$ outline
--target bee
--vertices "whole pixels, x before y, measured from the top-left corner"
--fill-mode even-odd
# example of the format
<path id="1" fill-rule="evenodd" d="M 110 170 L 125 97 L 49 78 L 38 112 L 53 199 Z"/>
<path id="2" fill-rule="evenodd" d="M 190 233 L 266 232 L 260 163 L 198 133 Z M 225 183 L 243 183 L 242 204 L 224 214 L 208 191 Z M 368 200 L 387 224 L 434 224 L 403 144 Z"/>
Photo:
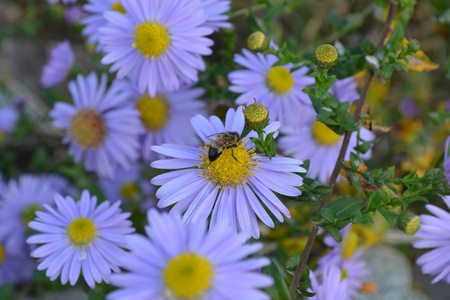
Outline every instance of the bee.
<path id="1" fill-rule="evenodd" d="M 224 131 L 224 132 L 211 135 L 212 136 L 217 135 L 217 137 L 211 142 L 208 153 L 208 158 L 210 162 L 212 162 L 219 158 L 225 149 L 231 148 L 232 152 L 232 156 L 235 160 L 239 162 L 234 156 L 233 147 L 237 147 L 241 139 L 237 132 L 229 131 Z"/>

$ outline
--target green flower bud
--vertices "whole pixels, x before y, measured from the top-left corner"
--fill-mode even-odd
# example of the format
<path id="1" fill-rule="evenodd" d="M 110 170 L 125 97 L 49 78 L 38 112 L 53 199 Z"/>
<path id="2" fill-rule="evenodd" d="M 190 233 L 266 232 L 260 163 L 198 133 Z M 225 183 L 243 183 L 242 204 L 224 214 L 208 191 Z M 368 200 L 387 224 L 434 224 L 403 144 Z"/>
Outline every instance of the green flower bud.
<path id="1" fill-rule="evenodd" d="M 412 235 L 416 233 L 420 227 L 421 223 L 420 217 L 409 211 L 406 211 L 401 213 L 398 217 L 397 222 L 398 227 L 404 232 L 409 235 Z"/>
<path id="2" fill-rule="evenodd" d="M 260 104 L 255 102 L 255 103 L 245 107 L 244 112 L 245 119 L 247 124 L 251 129 L 256 131 L 258 132 L 264 129 L 267 124 L 269 119 L 268 118 L 269 113 L 267 107 L 263 106 L 265 105 Z"/>
<path id="3" fill-rule="evenodd" d="M 411 51 L 415 53 L 419 51 L 420 49 L 420 44 L 418 40 L 414 39 L 413 39 L 409 41 L 408 47 Z"/>
<path id="4" fill-rule="evenodd" d="M 266 51 L 269 47 L 269 41 L 266 37 L 264 33 L 258 31 L 253 33 L 248 37 L 247 42 L 248 48 L 254 51 L 261 52 Z"/>
<path id="5" fill-rule="evenodd" d="M 336 62 L 338 57 L 338 53 L 336 49 L 333 45 L 327 44 L 323 44 L 317 48 L 315 52 L 315 56 L 316 62 L 319 67 L 326 68 L 331 68 Z"/>

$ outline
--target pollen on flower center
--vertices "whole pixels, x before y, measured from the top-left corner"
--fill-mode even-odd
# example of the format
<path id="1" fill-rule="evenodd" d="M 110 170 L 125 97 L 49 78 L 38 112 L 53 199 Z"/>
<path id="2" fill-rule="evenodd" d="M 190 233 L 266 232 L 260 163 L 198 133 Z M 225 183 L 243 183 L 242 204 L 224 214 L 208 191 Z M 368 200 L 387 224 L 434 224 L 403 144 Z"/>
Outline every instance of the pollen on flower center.
<path id="1" fill-rule="evenodd" d="M 150 57 L 154 59 L 156 55 L 161 56 L 170 44 L 170 39 L 168 30 L 166 29 L 164 25 L 155 23 L 150 21 L 147 21 L 135 26 L 134 36 L 135 34 L 135 42 L 131 45 L 138 49 L 146 58 Z"/>
<path id="2" fill-rule="evenodd" d="M 83 246 L 89 244 L 93 240 L 95 232 L 95 226 L 91 220 L 83 217 L 81 217 L 72 221 L 69 226 L 68 230 L 71 242 L 79 246 Z"/>
<path id="3" fill-rule="evenodd" d="M 255 149 L 253 148 L 249 150 L 245 147 L 247 141 L 243 140 L 235 147 L 224 149 L 221 155 L 214 161 L 210 163 L 208 156 L 208 151 L 210 146 L 210 142 L 206 143 L 204 148 L 202 148 L 204 154 L 200 156 L 202 160 L 202 162 L 199 168 L 204 170 L 201 175 L 214 182 L 220 183 L 220 188 L 237 187 L 247 182 L 248 178 L 255 174 L 251 171 L 258 166 L 258 159 L 254 157 L 255 155 Z"/>
<path id="4" fill-rule="evenodd" d="M 123 7 L 119 1 L 117 1 L 112 5 L 111 10 L 114 11 L 125 14 L 126 12 L 125 8 L 123 8 Z"/>
<path id="5" fill-rule="evenodd" d="M 91 150 L 95 149 L 101 145 L 106 137 L 107 131 L 104 120 L 100 114 L 96 111 L 92 109 L 83 109 L 85 110 L 80 110 L 71 118 L 71 122 L 70 131 L 74 137 L 74 141 L 77 145 L 85 150 L 89 148 Z"/>
<path id="6" fill-rule="evenodd" d="M 164 281 L 168 288 L 170 293 L 177 298 L 190 299 L 198 298 L 211 286 L 212 278 L 214 274 L 214 271 L 210 261 L 194 253 L 184 253 L 170 260 L 164 272 Z"/>
<path id="7" fill-rule="evenodd" d="M 140 111 L 141 115 L 141 120 L 145 125 L 148 130 L 157 131 L 163 127 L 169 119 L 170 115 L 170 108 L 166 100 L 162 95 L 158 94 L 153 98 L 146 94 L 136 102 L 136 108 Z"/>
<path id="8" fill-rule="evenodd" d="M 0 265 L 2 264 L 4 260 L 6 255 L 5 256 L 5 251 L 3 246 L 0 242 Z"/>
<path id="9" fill-rule="evenodd" d="M 316 121 L 312 126 L 312 133 L 316 141 L 321 144 L 326 145 L 328 146 L 336 143 L 340 140 L 341 136 L 336 133 L 325 124 L 319 121 Z"/>
<path id="10" fill-rule="evenodd" d="M 23 223 L 25 227 L 28 227 L 28 223 L 36 218 L 36 211 L 42 210 L 42 208 L 40 205 L 36 204 L 33 204 L 29 205 L 22 210 L 21 217 Z"/>
<path id="11" fill-rule="evenodd" d="M 294 84 L 294 80 L 292 76 L 288 70 L 281 66 L 276 66 L 271 68 L 267 75 L 267 84 L 270 89 L 277 94 L 283 94 L 290 90 Z"/>
<path id="12" fill-rule="evenodd" d="M 126 182 L 122 184 L 120 190 L 121 190 L 121 194 L 124 198 L 129 200 L 134 198 L 138 193 L 139 191 L 139 189 L 136 183 L 132 182 Z"/>

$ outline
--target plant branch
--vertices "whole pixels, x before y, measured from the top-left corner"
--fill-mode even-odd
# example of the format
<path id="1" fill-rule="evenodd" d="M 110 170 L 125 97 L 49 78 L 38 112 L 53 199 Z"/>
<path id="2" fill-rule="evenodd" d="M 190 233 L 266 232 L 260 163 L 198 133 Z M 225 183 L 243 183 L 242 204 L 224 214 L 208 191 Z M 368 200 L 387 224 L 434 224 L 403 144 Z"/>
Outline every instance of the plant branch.
<path id="1" fill-rule="evenodd" d="M 299 285 L 301 276 L 305 268 L 317 234 L 319 229 L 319 224 L 314 224 L 303 252 L 291 285 L 290 290 L 291 298 L 293 299 L 296 293 L 298 285 Z M 347 151 L 352 132 L 346 132 L 342 144 L 340 152 L 331 176 L 328 183 L 332 188 L 332 189 L 324 198 L 321 204 L 321 208 L 328 204 L 329 201 L 334 190 L 335 184 L 341 168 L 342 162 Z M 366 78 L 365 83 L 353 115 L 355 125 L 359 119 L 361 111 L 365 101 L 370 85 L 374 75 L 372 71 Z M 390 25 L 394 17 L 398 4 L 397 2 L 393 1 L 390 5 L 389 13 L 384 27 L 377 44 L 377 48 L 381 47 L 390 29 Z"/>

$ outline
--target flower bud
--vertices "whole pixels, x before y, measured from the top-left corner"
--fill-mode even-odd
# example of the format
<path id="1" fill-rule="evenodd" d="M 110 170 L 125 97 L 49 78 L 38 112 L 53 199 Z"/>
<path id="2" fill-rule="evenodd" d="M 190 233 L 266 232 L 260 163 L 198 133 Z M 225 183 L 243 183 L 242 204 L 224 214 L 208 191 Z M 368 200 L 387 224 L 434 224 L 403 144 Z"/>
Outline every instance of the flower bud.
<path id="1" fill-rule="evenodd" d="M 330 68 L 334 65 L 337 60 L 338 56 L 338 53 L 335 47 L 329 44 L 323 44 L 317 48 L 315 52 L 315 56 L 316 62 L 319 67 L 326 68 Z"/>
<path id="2" fill-rule="evenodd" d="M 262 52 L 268 49 L 269 47 L 269 42 L 264 33 L 259 31 L 258 31 L 251 34 L 250 35 L 247 40 L 247 44 L 249 49 L 254 50 L 252 51 Z"/>
<path id="3" fill-rule="evenodd" d="M 366 61 L 372 70 L 377 70 L 381 67 L 380 66 L 378 59 L 375 56 L 367 55 L 366 54 L 365 59 Z"/>
<path id="4" fill-rule="evenodd" d="M 414 39 L 413 39 L 409 41 L 408 47 L 411 51 L 415 53 L 419 51 L 420 51 L 420 44 L 418 40 Z"/>
<path id="5" fill-rule="evenodd" d="M 269 113 L 267 107 L 263 106 L 265 105 L 260 104 L 255 101 L 256 102 L 252 104 L 244 108 L 244 114 L 247 125 L 252 129 L 258 132 L 264 129 L 267 124 L 269 119 L 268 118 Z"/>
<path id="6" fill-rule="evenodd" d="M 416 233 L 420 227 L 421 223 L 420 217 L 409 211 L 406 211 L 401 213 L 398 217 L 397 222 L 398 227 L 408 235 L 412 235 Z"/>

